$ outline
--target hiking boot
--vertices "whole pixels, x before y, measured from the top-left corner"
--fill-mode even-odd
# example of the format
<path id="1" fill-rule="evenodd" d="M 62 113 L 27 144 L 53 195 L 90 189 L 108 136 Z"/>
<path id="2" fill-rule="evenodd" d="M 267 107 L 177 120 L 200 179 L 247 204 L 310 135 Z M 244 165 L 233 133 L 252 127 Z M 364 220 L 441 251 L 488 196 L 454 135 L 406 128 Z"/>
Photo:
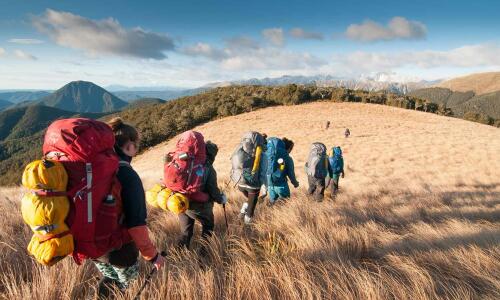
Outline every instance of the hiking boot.
<path id="1" fill-rule="evenodd" d="M 239 219 L 244 219 L 245 216 L 248 209 L 248 204 L 246 201 L 242 206 L 240 210 Z"/>

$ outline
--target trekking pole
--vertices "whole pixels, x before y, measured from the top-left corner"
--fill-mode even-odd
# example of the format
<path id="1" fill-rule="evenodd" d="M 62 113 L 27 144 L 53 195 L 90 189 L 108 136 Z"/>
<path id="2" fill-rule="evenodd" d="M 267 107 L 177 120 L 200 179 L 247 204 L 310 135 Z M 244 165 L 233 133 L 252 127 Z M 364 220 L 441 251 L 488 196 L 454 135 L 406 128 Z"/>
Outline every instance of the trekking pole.
<path id="1" fill-rule="evenodd" d="M 225 217 L 226 230 L 228 230 L 228 221 L 226 211 L 226 204 L 223 204 L 224 217 Z"/>
<path id="2" fill-rule="evenodd" d="M 144 282 L 140 288 L 136 295 L 133 299 L 135 300 L 139 300 L 140 298 L 141 293 L 151 280 L 152 277 L 157 271 L 156 267 L 153 267 L 153 268 L 146 277 L 145 281 Z M 160 254 L 160 255 L 164 257 L 168 254 L 164 251 L 163 250 Z"/>

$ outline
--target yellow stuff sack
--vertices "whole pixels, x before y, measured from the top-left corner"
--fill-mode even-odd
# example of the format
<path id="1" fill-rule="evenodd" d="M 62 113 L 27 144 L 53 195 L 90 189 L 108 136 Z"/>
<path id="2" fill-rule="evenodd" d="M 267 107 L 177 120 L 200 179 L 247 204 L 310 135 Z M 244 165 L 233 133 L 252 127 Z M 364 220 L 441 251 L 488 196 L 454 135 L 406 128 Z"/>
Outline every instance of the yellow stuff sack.
<path id="1" fill-rule="evenodd" d="M 148 204 L 154 207 L 158 208 L 159 206 L 157 201 L 157 197 L 159 193 L 163 188 L 160 184 L 155 184 L 152 188 L 147 191 L 146 192 L 146 200 Z"/>
<path id="2" fill-rule="evenodd" d="M 68 177 L 63 165 L 60 162 L 48 160 L 38 160 L 30 163 L 25 169 L 22 178 L 22 185 L 30 190 L 23 196 L 21 204 L 21 210 L 24 221 L 30 226 L 34 234 L 28 246 L 29 253 L 34 256 L 39 263 L 46 265 L 52 265 L 74 251 L 74 242 L 68 227 L 64 222 L 70 208 L 70 204 L 65 194 L 67 185 Z"/>
<path id="3" fill-rule="evenodd" d="M 157 198 L 157 202 L 159 207 L 166 211 L 170 211 L 176 214 L 184 213 L 189 207 L 189 202 L 187 197 L 179 193 L 173 191 L 167 188 L 163 188 L 158 194 Z"/>

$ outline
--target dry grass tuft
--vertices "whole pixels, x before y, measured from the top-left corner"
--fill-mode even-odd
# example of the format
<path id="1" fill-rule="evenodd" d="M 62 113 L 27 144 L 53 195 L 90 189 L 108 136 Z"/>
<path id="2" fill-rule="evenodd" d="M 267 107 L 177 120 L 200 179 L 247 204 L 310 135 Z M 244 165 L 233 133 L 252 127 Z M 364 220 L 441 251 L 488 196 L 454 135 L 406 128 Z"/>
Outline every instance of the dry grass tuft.
<path id="1" fill-rule="evenodd" d="M 271 135 L 286 136 L 297 142 L 293 154 L 302 186 L 306 183 L 302 168 L 310 142 L 321 140 L 331 146 L 335 143 L 343 147 L 347 164 L 346 177 L 341 183 L 341 192 L 335 201 L 313 202 L 305 196 L 303 188 L 294 191 L 293 197 L 285 204 L 270 208 L 262 204 L 257 207 L 256 224 L 250 228 L 242 227 L 236 217 L 243 198 L 230 186 L 226 191 L 230 199 L 228 207 L 229 229 L 225 228 L 222 207 L 216 206 L 216 234 L 206 242 L 196 239 L 191 251 L 173 249 L 178 233 L 177 217 L 154 209 L 150 211 L 149 220 L 155 242 L 169 250 L 168 267 L 156 277 L 143 294 L 143 299 L 459 299 L 500 299 L 500 162 L 498 158 L 500 146 L 500 132 L 496 128 L 449 118 L 373 105 L 317 103 L 300 106 L 273 108 L 212 122 L 197 129 L 220 145 L 220 152 L 216 167 L 219 172 L 221 185 L 225 185 L 229 166 L 229 156 L 243 131 L 253 128 Z M 3 189 L 0 198 L 0 299 L 76 299 L 90 294 L 98 274 L 90 263 L 78 268 L 68 259 L 52 268 L 40 267 L 26 255 L 25 247 L 30 237 L 29 229 L 23 225 L 19 210 L 20 189 Z M 148 187 L 161 175 L 161 156 L 173 142 L 169 142 L 150 151 L 138 158 L 135 165 Z M 203 244 L 208 247 L 209 257 L 200 260 L 196 253 Z M 143 277 L 130 288 L 130 292 L 122 299 L 131 299 L 142 282 Z M 349 127 L 354 135 L 348 139 L 342 137 L 344 127 Z M 327 120 L 332 120 L 332 128 L 325 132 L 320 125 Z M 142 265 L 144 275 L 151 267 Z"/>

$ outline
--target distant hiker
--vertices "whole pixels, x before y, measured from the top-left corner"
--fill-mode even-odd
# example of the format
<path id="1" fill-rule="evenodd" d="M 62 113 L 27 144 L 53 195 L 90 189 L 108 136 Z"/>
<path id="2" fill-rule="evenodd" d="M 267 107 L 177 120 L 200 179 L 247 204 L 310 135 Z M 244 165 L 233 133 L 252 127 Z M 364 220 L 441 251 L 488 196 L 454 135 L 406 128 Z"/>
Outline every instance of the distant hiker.
<path id="1" fill-rule="evenodd" d="M 323 129 L 328 130 L 329 128 L 331 123 L 329 122 L 331 121 L 327 121 L 325 125 L 325 128 Z"/>
<path id="2" fill-rule="evenodd" d="M 265 140 L 261 133 L 255 132 L 248 132 L 243 135 L 241 142 L 231 156 L 232 167 L 230 176 L 232 181 L 237 185 L 239 190 L 244 194 L 247 200 L 243 205 L 240 211 L 240 215 L 246 224 L 251 223 L 254 213 L 261 187 L 265 179 L 265 166 L 261 165 L 265 149 Z"/>
<path id="3" fill-rule="evenodd" d="M 330 169 L 328 157 L 326 151 L 326 146 L 322 143 L 316 142 L 312 144 L 308 160 L 305 165 L 306 173 L 308 176 L 308 185 L 309 183 L 308 194 L 310 195 L 314 195 L 315 200 L 322 201 L 324 197 L 325 185 L 325 180 L 328 173 Z"/>
<path id="4" fill-rule="evenodd" d="M 207 141 L 205 145 L 206 152 L 205 173 L 203 179 L 203 186 L 202 191 L 207 194 L 208 194 L 209 198 L 207 202 L 194 201 L 190 201 L 188 210 L 178 215 L 181 231 L 181 237 L 179 241 L 179 246 L 183 246 L 189 249 L 190 242 L 193 235 L 195 220 L 198 220 L 202 226 L 202 238 L 206 239 L 211 236 L 214 228 L 214 215 L 213 213 L 214 201 L 222 205 L 227 204 L 227 198 L 220 190 L 217 184 L 217 174 L 213 166 L 218 150 L 218 146 L 210 141 Z M 204 256 L 205 252 L 206 251 L 202 251 Z"/>
<path id="5" fill-rule="evenodd" d="M 345 130 L 345 131 L 344 135 L 345 133 L 345 138 L 348 138 L 350 135 L 350 131 L 347 127 Z"/>
<path id="6" fill-rule="evenodd" d="M 127 288 L 131 281 L 137 277 L 139 272 L 139 264 L 137 259 L 138 253 L 138 249 L 144 259 L 152 263 L 158 270 L 161 269 L 165 262 L 159 251 L 155 247 L 149 237 L 146 221 L 147 215 L 144 190 L 141 179 L 136 172 L 131 166 L 132 157 L 136 155 L 138 151 L 140 139 L 138 131 L 133 127 L 124 123 L 120 117 L 112 119 L 108 123 L 114 132 L 115 138 L 115 150 L 120 159 L 119 168 L 117 175 L 122 187 L 121 193 L 121 197 L 123 205 L 124 219 L 123 221 L 133 241 L 126 244 L 119 248 L 108 253 L 104 256 L 93 261 L 103 277 L 98 284 L 98 297 L 108 297 L 113 287 L 119 288 L 122 292 Z"/>
<path id="7" fill-rule="evenodd" d="M 332 154 L 329 158 L 330 166 L 330 173 L 329 171 L 331 195 L 334 199 L 339 189 L 339 178 L 341 175 L 343 179 L 345 175 L 344 170 L 344 162 L 341 147 L 332 147 Z"/>
<path id="8" fill-rule="evenodd" d="M 266 184 L 269 195 L 271 205 L 275 203 L 278 199 L 286 199 L 290 197 L 290 191 L 287 178 L 289 178 L 294 187 L 298 189 L 299 183 L 296 179 L 293 160 L 288 154 L 293 150 L 294 142 L 286 138 L 281 139 L 273 137 L 267 139 L 267 148 L 265 153 L 266 163 Z"/>

